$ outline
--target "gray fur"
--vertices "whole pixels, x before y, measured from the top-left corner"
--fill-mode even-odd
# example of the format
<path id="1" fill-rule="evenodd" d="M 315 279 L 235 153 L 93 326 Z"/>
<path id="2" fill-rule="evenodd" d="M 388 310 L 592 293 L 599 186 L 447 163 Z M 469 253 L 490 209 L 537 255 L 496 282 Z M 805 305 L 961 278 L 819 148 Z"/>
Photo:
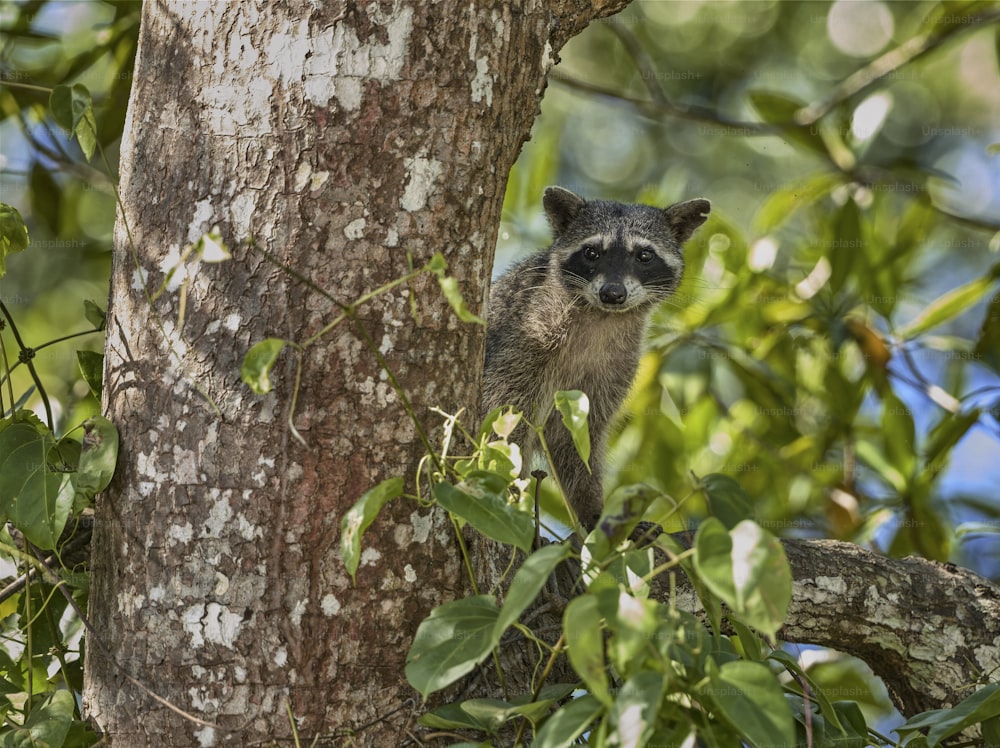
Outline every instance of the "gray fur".
<path id="1" fill-rule="evenodd" d="M 603 505 L 602 476 L 606 433 L 635 376 L 649 311 L 677 289 L 683 270 L 682 245 L 706 219 L 711 203 L 699 198 L 663 209 L 605 201 L 588 201 L 561 187 L 549 187 L 542 201 L 554 233 L 553 245 L 515 265 L 495 282 L 489 300 L 483 399 L 484 412 L 503 405 L 512 405 L 534 422 L 549 413 L 545 433 L 559 481 L 583 525 L 589 530 L 595 526 Z M 557 413 L 550 413 L 555 391 L 575 389 L 584 391 L 590 399 L 591 472 L 584 465 Z M 527 472 L 539 446 L 523 426 L 513 436 L 522 443 Z M 583 268 L 584 274 L 571 274 L 566 267 Z M 649 279 L 653 267 L 658 276 Z"/>

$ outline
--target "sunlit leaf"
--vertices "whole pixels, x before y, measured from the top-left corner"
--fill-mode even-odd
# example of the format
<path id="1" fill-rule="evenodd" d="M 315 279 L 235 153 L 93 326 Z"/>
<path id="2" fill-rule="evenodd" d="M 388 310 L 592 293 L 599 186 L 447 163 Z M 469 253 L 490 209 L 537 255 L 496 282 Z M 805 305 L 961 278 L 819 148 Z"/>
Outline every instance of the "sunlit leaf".
<path id="1" fill-rule="evenodd" d="M 926 331 L 953 319 L 966 311 L 986 296 L 994 287 L 997 274 L 1000 266 L 988 274 L 977 278 L 942 295 L 928 305 L 909 323 L 896 330 L 897 335 L 904 339 L 910 339 Z"/>
<path id="2" fill-rule="evenodd" d="M 649 739 L 656 727 L 657 719 L 666 685 L 666 680 L 664 674 L 646 670 L 625 681 L 618 692 L 610 713 L 619 746 L 623 748 L 638 748 L 649 744 Z"/>
<path id="3" fill-rule="evenodd" d="M 555 406 L 561 416 L 563 423 L 570 432 L 577 451 L 583 461 L 589 469 L 589 465 L 591 446 L 588 425 L 588 418 L 590 410 L 590 401 L 585 393 L 575 390 L 568 391 L 556 391 L 555 396 Z"/>
<path id="4" fill-rule="evenodd" d="M 702 581 L 712 593 L 720 597 L 742 621 L 765 634 L 774 636 L 783 623 L 791 600 L 792 582 L 790 567 L 780 542 L 754 522 L 745 520 L 728 532 L 719 520 L 711 517 L 702 523 L 696 536 L 694 564 Z"/>
<path id="5" fill-rule="evenodd" d="M 501 481 L 503 488 L 498 486 L 491 488 L 484 482 L 467 479 L 457 487 L 445 482 L 435 484 L 433 490 L 434 496 L 442 507 L 459 517 L 483 534 L 498 541 L 529 551 L 534 538 L 535 530 L 534 519 L 530 514 L 507 502 L 505 497 L 493 491 L 505 490 L 506 483 Z"/>

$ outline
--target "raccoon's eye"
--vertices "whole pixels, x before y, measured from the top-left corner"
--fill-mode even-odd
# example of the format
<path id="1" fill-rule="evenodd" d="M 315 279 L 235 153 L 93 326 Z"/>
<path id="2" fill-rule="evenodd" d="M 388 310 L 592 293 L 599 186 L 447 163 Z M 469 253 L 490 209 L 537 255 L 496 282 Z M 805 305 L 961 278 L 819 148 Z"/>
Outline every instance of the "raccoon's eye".
<path id="1" fill-rule="evenodd" d="M 594 245 L 585 245 L 582 250 L 583 256 L 590 261 L 597 261 L 600 257 L 600 249 Z"/>
<path id="2" fill-rule="evenodd" d="M 648 263 L 654 258 L 655 254 L 653 250 L 649 248 L 641 248 L 636 252 L 635 256 L 638 261 L 642 263 Z"/>

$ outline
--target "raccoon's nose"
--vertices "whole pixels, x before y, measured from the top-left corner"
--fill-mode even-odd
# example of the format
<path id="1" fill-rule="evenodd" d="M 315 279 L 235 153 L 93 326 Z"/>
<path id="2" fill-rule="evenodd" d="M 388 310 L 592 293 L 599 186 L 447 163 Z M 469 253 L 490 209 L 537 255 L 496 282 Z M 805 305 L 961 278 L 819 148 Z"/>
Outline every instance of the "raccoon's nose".
<path id="1" fill-rule="evenodd" d="M 616 305 L 623 304 L 626 300 L 627 296 L 627 292 L 623 284 L 619 283 L 606 283 L 600 288 L 599 297 L 602 302 L 606 304 L 612 304 Z"/>

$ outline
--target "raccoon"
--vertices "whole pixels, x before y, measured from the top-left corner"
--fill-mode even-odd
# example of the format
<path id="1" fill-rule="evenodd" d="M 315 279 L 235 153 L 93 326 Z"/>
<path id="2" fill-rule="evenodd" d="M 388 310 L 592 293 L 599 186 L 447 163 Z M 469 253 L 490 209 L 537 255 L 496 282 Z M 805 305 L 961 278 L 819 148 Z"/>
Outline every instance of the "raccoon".
<path id="1" fill-rule="evenodd" d="M 684 270 L 681 246 L 707 218 L 711 205 L 706 199 L 696 199 L 663 208 L 598 200 L 589 201 L 562 187 L 548 187 L 542 201 L 554 235 L 552 246 L 518 263 L 495 282 L 489 298 L 483 396 L 484 413 L 503 405 L 512 405 L 534 422 L 546 417 L 544 433 L 551 454 L 555 475 L 585 530 L 595 528 L 603 507 L 602 470 L 607 431 L 635 376 L 649 313 L 654 305 L 674 294 Z M 582 390 L 591 401 L 588 419 L 591 442 L 590 471 L 576 452 L 571 435 L 552 406 L 556 390 Z M 536 435 L 522 425 L 513 438 L 522 445 L 526 473 L 540 450 Z"/>

